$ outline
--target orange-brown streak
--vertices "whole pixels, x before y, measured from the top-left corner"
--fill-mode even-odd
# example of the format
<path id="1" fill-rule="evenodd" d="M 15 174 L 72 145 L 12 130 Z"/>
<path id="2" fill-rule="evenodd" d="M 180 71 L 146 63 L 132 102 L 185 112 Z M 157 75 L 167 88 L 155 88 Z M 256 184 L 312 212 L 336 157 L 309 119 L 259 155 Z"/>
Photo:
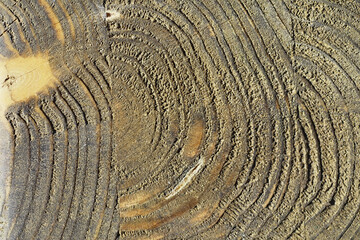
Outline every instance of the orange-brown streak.
<path id="1" fill-rule="evenodd" d="M 205 125 L 203 121 L 202 120 L 198 120 L 190 127 L 188 135 L 189 133 L 188 139 L 184 147 L 184 153 L 186 157 L 193 157 L 197 155 L 199 151 L 200 146 L 203 139 Z"/>
<path id="2" fill-rule="evenodd" d="M 38 0 L 40 5 L 43 6 L 51 22 L 52 26 L 55 31 L 57 39 L 63 44 L 64 44 L 65 40 L 64 33 L 62 27 L 58 18 L 54 12 L 52 8 L 46 0 Z"/>
<path id="3" fill-rule="evenodd" d="M 155 196 L 163 189 L 158 188 L 151 191 L 140 191 L 134 194 L 120 197 L 119 202 L 119 207 L 121 208 L 125 208 L 140 204 L 142 204 L 149 200 L 151 198 Z"/>
<path id="4" fill-rule="evenodd" d="M 58 0 L 57 2 L 64 13 L 66 17 L 70 27 L 70 31 L 72 39 L 74 40 L 75 38 L 75 28 L 72 20 L 69 13 L 68 12 L 65 7 L 61 0 Z"/>
<path id="5" fill-rule="evenodd" d="M 195 198 L 191 198 L 191 199 L 184 204 L 183 204 L 173 213 L 167 216 L 161 217 L 162 218 L 145 219 L 141 219 L 131 222 L 124 223 L 120 225 L 120 229 L 123 231 L 147 230 L 153 229 L 159 227 L 164 224 L 182 215 L 190 209 L 194 207 L 198 202 L 199 201 Z"/>

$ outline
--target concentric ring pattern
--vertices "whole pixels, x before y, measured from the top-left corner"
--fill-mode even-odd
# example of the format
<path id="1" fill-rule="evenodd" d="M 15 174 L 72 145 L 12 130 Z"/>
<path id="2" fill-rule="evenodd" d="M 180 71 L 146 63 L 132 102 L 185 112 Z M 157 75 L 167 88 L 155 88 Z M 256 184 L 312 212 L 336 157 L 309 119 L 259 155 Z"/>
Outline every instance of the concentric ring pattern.
<path id="1" fill-rule="evenodd" d="M 2 129 L 9 129 L 10 155 L 1 154 L 0 172 L 5 165 L 10 170 L 4 190 L 1 214 L 7 239 L 358 239 L 360 235 L 360 89 L 360 3 L 356 1 L 326 0 L 115 0 L 100 1 L 76 0 L 3 0 L 0 4 L 0 55 L 1 92 L 10 96 L 0 107 L 0 113 L 6 108 Z M 14 62 L 19 63 L 17 68 L 10 68 Z"/>

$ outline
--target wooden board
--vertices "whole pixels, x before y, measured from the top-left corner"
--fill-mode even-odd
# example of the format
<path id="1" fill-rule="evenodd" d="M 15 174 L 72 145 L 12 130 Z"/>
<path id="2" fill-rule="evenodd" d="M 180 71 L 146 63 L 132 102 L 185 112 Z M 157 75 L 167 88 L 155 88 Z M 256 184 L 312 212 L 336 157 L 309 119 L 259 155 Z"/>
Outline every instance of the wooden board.
<path id="1" fill-rule="evenodd" d="M 123 240 L 154 239 L 360 239 L 360 2 L 355 0 L 61 0 L 0 0 L 0 239 L 22 240 L 39 239 L 119 239 Z"/>

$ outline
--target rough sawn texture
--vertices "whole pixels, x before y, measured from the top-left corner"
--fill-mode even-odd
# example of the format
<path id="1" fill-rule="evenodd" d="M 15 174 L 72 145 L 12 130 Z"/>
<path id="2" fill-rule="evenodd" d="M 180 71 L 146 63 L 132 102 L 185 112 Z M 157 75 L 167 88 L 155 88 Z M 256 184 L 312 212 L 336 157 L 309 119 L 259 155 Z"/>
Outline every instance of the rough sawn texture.
<path id="1" fill-rule="evenodd" d="M 280 239 L 360 239 L 360 2 L 355 0 L 58 0 L 0 0 L 0 214 L 0 239 L 45 240 L 119 239 L 123 240 L 152 239 Z"/>

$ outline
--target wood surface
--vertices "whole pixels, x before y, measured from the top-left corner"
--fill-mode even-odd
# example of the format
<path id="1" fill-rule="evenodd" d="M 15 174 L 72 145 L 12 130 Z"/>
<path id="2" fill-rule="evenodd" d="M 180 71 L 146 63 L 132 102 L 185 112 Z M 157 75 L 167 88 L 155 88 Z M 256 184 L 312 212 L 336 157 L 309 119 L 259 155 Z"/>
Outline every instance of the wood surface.
<path id="1" fill-rule="evenodd" d="M 119 239 L 123 240 L 170 239 L 216 240 L 221 239 L 321 239 L 360 239 L 360 0 L 58 0 L 0 0 L 0 239 L 45 240 Z"/>

